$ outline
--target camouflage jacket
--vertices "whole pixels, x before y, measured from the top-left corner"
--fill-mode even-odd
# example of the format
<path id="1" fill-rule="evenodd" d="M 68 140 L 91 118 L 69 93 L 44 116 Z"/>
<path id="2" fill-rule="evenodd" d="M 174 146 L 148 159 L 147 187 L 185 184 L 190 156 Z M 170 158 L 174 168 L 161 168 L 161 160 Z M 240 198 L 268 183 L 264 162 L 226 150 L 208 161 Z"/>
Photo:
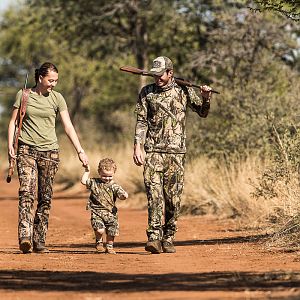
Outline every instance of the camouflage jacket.
<path id="1" fill-rule="evenodd" d="M 100 178 L 91 178 L 87 180 L 86 186 L 91 192 L 88 203 L 87 208 L 97 209 L 104 210 L 112 211 L 112 210 L 115 205 L 116 200 L 126 193 L 121 186 L 117 184 L 113 181 L 106 183 L 102 182 Z"/>
<path id="2" fill-rule="evenodd" d="M 205 118 L 208 114 L 210 107 L 209 101 L 202 101 L 193 88 L 186 87 L 177 85 L 174 81 L 162 88 L 153 83 L 142 88 L 136 107 L 137 119 L 135 131 L 135 143 L 144 144 L 144 148 L 146 152 L 186 153 L 186 147 L 185 143 L 186 137 L 186 131 L 185 127 L 186 121 L 186 111 L 188 106 L 200 116 Z"/>

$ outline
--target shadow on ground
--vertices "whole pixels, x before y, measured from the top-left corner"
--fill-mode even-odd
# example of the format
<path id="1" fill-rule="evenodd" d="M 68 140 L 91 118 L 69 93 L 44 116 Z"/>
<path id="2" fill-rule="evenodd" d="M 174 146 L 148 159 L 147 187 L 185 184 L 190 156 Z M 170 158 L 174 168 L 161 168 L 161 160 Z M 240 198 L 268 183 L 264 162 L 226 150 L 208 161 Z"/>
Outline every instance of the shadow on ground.
<path id="1" fill-rule="evenodd" d="M 247 236 L 227 237 L 218 239 L 196 240 L 175 241 L 175 246 L 183 247 L 185 246 L 208 245 L 234 244 L 237 243 L 251 243 L 258 242 L 270 236 L 268 235 L 251 235 Z M 94 243 L 72 243 L 68 244 L 49 244 L 50 252 L 53 253 L 58 253 L 81 254 L 91 254 L 95 253 L 94 247 Z M 115 247 L 121 249 L 144 248 L 146 240 L 143 242 L 116 242 Z M 14 249 L 4 249 L 0 249 L 0 253 L 4 254 L 19 253 Z M 129 252 L 127 251 L 123 252 L 118 251 L 118 253 L 129 254 L 142 254 L 139 252 Z"/>
<path id="2" fill-rule="evenodd" d="M 179 246 L 212 245 L 226 244 L 245 243 L 251 243 L 260 241 L 270 236 L 270 235 L 265 234 L 263 235 L 252 235 L 246 236 L 228 237 L 216 239 L 198 240 L 190 240 L 176 241 L 174 242 L 175 246 Z M 77 249 L 95 246 L 91 243 L 82 243 L 78 244 L 72 243 L 74 244 L 53 244 L 48 247 L 55 248 L 77 248 Z M 119 248 L 131 248 L 144 247 L 146 242 L 146 238 L 144 242 L 115 242 L 115 246 Z"/>
<path id="3" fill-rule="evenodd" d="M 288 288 L 300 288 L 300 273 L 275 272 L 261 273 L 242 272 L 238 273 L 234 272 L 188 273 L 152 274 L 135 274 L 86 272 L 36 271 L 0 270 L 0 289 L 19 291 L 70 291 L 91 292 L 96 291 L 127 292 L 168 291 L 228 291 L 261 290 L 259 291 L 282 290 Z"/>

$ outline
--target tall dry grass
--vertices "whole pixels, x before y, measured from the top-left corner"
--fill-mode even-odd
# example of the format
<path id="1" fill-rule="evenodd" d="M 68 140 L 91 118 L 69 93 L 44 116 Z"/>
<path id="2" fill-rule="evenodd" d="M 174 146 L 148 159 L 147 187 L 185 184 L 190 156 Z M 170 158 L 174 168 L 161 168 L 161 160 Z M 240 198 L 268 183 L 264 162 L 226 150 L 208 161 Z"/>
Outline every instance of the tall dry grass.
<path id="1" fill-rule="evenodd" d="M 245 160 L 230 165 L 211 159 L 204 157 L 199 157 L 187 163 L 185 174 L 185 186 L 182 201 L 182 212 L 186 214 L 212 214 L 222 217 L 235 217 L 240 219 L 244 224 L 248 224 L 252 226 L 258 226 L 266 220 L 276 209 L 277 204 L 265 199 L 254 199 L 251 194 L 254 192 L 254 186 L 258 184 L 257 180 L 263 169 L 264 165 L 258 157 L 249 157 Z M 140 208 L 145 208 L 147 204 L 143 181 L 142 168 L 135 165 L 132 159 L 132 145 L 128 143 L 126 144 L 119 144 L 104 148 L 87 150 L 92 171 L 92 176 L 97 176 L 97 166 L 100 159 L 106 157 L 110 157 L 116 161 L 118 168 L 115 179 L 119 183 L 128 191 L 130 198 L 122 204 L 129 207 Z M 80 185 L 79 181 L 83 171 L 76 154 L 73 149 L 64 147 L 61 152 L 61 163 L 60 170 L 58 174 L 58 181 L 68 183 Z"/>
<path id="2" fill-rule="evenodd" d="M 252 156 L 231 165 L 203 157 L 199 157 L 187 165 L 185 180 L 185 190 L 182 203 L 183 210 L 188 213 L 212 213 L 222 217 L 236 217 L 244 226 L 251 227 L 263 227 L 276 230 L 280 226 L 291 222 L 292 219 L 300 219 L 298 216 L 300 206 L 298 198 L 300 193 L 299 179 L 298 174 L 293 174 L 289 182 L 279 181 L 275 187 L 276 196 L 267 198 L 254 196 L 259 186 L 259 179 L 269 162 L 262 161 L 258 156 Z"/>
<path id="3" fill-rule="evenodd" d="M 238 162 L 230 164 L 211 159 L 204 157 L 199 157 L 188 164 L 186 168 L 185 183 L 185 190 L 182 204 L 184 211 L 192 213 L 200 213 L 198 214 L 212 213 L 222 217 L 235 217 L 247 223 L 257 226 L 264 218 L 264 216 L 270 214 L 270 207 L 266 201 L 258 201 L 252 197 L 258 177 L 263 168 L 263 164 L 259 158 L 253 156 Z"/>
<path id="4" fill-rule="evenodd" d="M 276 197 L 269 199 L 270 206 L 273 207 L 272 214 L 269 215 L 268 220 L 273 233 L 266 242 L 266 247 L 269 249 L 278 249 L 291 251 L 292 250 L 300 250 L 300 210 L 299 197 L 300 193 L 299 176 L 298 172 L 290 173 L 290 177 L 288 181 L 284 180 L 278 181 L 275 186 L 274 190 Z"/>

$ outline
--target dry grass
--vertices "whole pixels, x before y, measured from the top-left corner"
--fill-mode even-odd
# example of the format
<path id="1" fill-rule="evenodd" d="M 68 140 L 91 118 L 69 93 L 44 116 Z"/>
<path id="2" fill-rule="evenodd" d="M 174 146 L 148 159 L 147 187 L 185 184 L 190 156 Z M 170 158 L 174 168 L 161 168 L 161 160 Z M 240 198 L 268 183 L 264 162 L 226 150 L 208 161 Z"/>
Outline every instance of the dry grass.
<path id="1" fill-rule="evenodd" d="M 300 249 L 300 217 L 299 196 L 300 192 L 299 177 L 298 173 L 290 174 L 290 181 L 281 180 L 276 182 L 274 189 L 276 196 L 267 198 L 261 197 L 255 199 L 252 195 L 258 185 L 258 179 L 261 175 L 264 169 L 266 164 L 256 157 L 251 157 L 234 165 L 229 166 L 203 157 L 200 157 L 187 165 L 186 172 L 185 191 L 182 203 L 183 208 L 186 213 L 196 213 L 201 214 L 212 213 L 222 217 L 237 217 L 243 227 L 260 228 L 265 228 L 268 233 L 272 235 L 264 242 L 267 249 L 280 249 L 286 251 L 296 251 Z"/>
<path id="2" fill-rule="evenodd" d="M 228 217 L 237 217 L 257 223 L 259 222 L 260 216 L 256 213 L 268 207 L 262 202 L 256 201 L 251 195 L 254 189 L 252 185 L 256 183 L 256 179 L 261 171 L 262 165 L 258 158 L 250 157 L 246 160 L 229 166 L 223 163 L 203 157 L 199 157 L 187 165 L 185 180 L 185 191 L 183 199 L 183 206 L 187 212 L 198 213 L 215 213 L 221 216 Z"/>
<path id="3" fill-rule="evenodd" d="M 272 204 L 274 208 L 272 213 L 269 217 L 269 221 L 272 222 L 272 228 L 275 233 L 269 238 L 266 244 L 268 249 L 280 249 L 292 251 L 300 249 L 300 217 L 299 196 L 300 192 L 299 179 L 299 174 L 292 174 L 291 178 L 289 182 L 280 182 L 276 185 L 275 190 L 278 195 L 269 201 Z"/>
<path id="4" fill-rule="evenodd" d="M 300 216 L 299 212 L 291 218 L 285 218 L 286 222 L 279 227 L 277 225 L 277 230 L 275 230 L 275 233 L 271 235 L 265 244 L 266 248 L 270 250 L 274 250 L 295 251 L 300 251 Z"/>
<path id="5" fill-rule="evenodd" d="M 214 160 L 203 157 L 199 157 L 186 165 L 185 180 L 185 187 L 182 202 L 182 211 L 186 214 L 214 214 L 221 217 L 238 217 L 252 225 L 258 226 L 270 212 L 272 209 L 266 200 L 256 200 L 250 195 L 253 190 L 253 186 L 262 169 L 261 161 L 256 158 L 249 158 L 229 167 Z M 89 158 L 92 171 L 92 176 L 97 176 L 97 166 L 100 159 L 106 157 L 110 157 L 116 161 L 118 168 L 115 178 L 129 193 L 130 198 L 122 204 L 131 207 L 145 208 L 147 206 L 142 173 L 143 169 L 134 165 L 132 158 L 132 145 L 126 144 L 103 149 L 87 151 Z M 75 153 L 69 146 L 69 149 L 64 148 L 61 152 L 61 166 L 58 175 L 58 181 L 63 182 L 72 182 L 78 184 L 83 171 Z"/>

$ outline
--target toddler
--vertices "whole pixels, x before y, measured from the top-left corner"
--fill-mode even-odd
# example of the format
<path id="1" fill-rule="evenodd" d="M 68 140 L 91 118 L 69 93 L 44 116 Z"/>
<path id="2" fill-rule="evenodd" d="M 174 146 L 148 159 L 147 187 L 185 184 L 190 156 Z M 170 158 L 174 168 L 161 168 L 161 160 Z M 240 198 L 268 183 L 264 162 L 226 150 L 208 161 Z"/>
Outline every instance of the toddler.
<path id="1" fill-rule="evenodd" d="M 90 172 L 90 167 L 87 166 L 80 182 L 88 188 L 91 192 L 87 205 L 87 209 L 91 210 L 91 224 L 95 234 L 96 242 L 96 251 L 102 253 L 116 254 L 113 245 L 115 236 L 119 236 L 119 227 L 117 209 L 115 205 L 117 198 L 123 200 L 128 199 L 128 193 L 119 185 L 113 181 L 113 177 L 116 171 L 117 167 L 114 161 L 108 157 L 104 159 L 100 160 L 98 167 L 99 178 L 89 178 Z M 104 232 L 106 235 L 106 244 L 104 248 L 103 237 Z"/>

